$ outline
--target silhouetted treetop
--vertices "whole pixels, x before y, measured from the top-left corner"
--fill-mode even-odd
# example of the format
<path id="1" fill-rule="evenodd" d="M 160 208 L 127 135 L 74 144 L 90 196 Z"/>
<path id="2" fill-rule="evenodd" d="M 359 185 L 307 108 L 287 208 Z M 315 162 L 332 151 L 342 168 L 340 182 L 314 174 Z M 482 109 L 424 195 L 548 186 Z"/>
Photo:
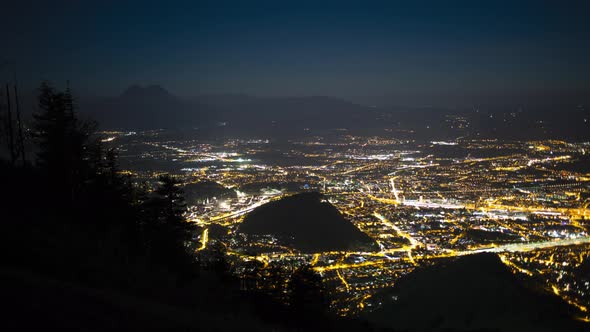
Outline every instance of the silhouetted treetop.
<path id="1" fill-rule="evenodd" d="M 96 127 L 94 123 L 81 121 L 79 120 L 75 111 L 73 98 L 68 88 L 65 92 L 56 90 L 47 82 L 43 82 L 39 90 L 38 103 L 38 110 L 34 115 L 34 137 L 38 145 L 36 164 L 47 173 L 49 178 L 57 191 L 74 195 L 78 192 L 85 179 L 91 175 L 93 171 L 89 165 L 90 157 L 91 145 L 97 144 L 97 141 L 92 142 L 91 137 L 95 132 Z"/>

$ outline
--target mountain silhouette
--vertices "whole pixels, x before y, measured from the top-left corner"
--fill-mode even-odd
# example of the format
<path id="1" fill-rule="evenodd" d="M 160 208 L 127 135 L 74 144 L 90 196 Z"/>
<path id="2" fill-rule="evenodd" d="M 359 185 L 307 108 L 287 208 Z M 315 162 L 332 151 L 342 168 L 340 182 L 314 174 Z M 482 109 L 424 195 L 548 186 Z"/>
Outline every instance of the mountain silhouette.
<path id="1" fill-rule="evenodd" d="M 144 86 L 133 85 L 116 97 L 97 99 L 85 102 L 80 109 L 100 121 L 103 128 L 150 129 L 185 129 L 198 127 L 205 135 L 224 136 L 261 136 L 279 138 L 300 136 L 311 129 L 317 132 L 339 128 L 347 128 L 361 134 L 388 131 L 402 136 L 411 131 L 413 137 L 436 138 L 474 137 L 478 138 L 495 137 L 518 139 L 564 138 L 587 141 L 590 131 L 590 110 L 583 106 L 557 105 L 523 107 L 518 105 L 504 105 L 479 109 L 475 106 L 466 108 L 416 107 L 371 107 L 336 98 L 324 96 L 278 97 L 260 97 L 241 94 L 211 94 L 188 98 L 175 96 L 159 85 Z M 457 117 L 465 119 L 465 124 L 458 127 L 448 120 Z"/>
<path id="2" fill-rule="evenodd" d="M 203 96 L 198 99 L 201 103 L 222 111 L 216 115 L 222 121 L 227 122 L 229 129 L 236 132 L 250 132 L 276 134 L 301 134 L 305 128 L 320 129 L 325 129 L 363 125 L 372 126 L 376 117 L 372 115 L 372 109 L 356 104 L 335 98 L 323 96 L 289 97 L 279 97 L 265 98 L 240 95 L 220 95 L 216 96 Z"/>
<path id="3" fill-rule="evenodd" d="M 372 239 L 343 217 L 341 213 L 320 194 L 315 192 L 302 193 L 286 197 L 276 201 L 270 202 L 255 209 L 248 214 L 239 228 L 239 232 L 247 234 L 270 235 L 276 236 L 288 245 L 304 252 L 314 252 L 359 249 L 366 250 L 372 250 L 376 248 L 376 244 Z"/>
<path id="4" fill-rule="evenodd" d="M 514 274 L 504 265 L 496 254 L 483 253 L 444 261 L 432 266 L 420 268 L 401 278 L 394 288 L 377 295 L 384 303 L 382 307 L 368 314 L 369 320 L 379 326 L 404 331 L 437 331 L 441 330 L 460 331 L 581 331 L 585 326 L 572 318 L 572 308 L 560 299 L 542 289 L 531 287 L 532 282 Z"/>
<path id="5" fill-rule="evenodd" d="M 100 121 L 104 128 L 147 129 L 204 127 L 217 132 L 222 131 L 240 135 L 282 135 L 302 133 L 305 128 L 323 129 L 340 127 L 374 121 L 375 117 L 369 114 L 371 110 L 363 106 L 334 98 L 321 96 L 301 97 L 279 97 L 267 98 L 236 94 L 203 95 L 192 98 L 182 98 L 174 95 L 158 85 L 146 86 L 132 85 L 117 97 L 105 98 L 86 102 L 82 110 Z"/>
<path id="6" fill-rule="evenodd" d="M 158 85 L 145 86 L 133 85 L 117 96 L 98 100 L 84 106 L 83 111 L 90 113 L 93 117 L 99 121 L 104 128 L 145 129 L 189 127 L 198 125 L 204 121 L 204 116 L 213 112 L 208 107 L 187 101 L 172 94 L 165 89 Z"/>

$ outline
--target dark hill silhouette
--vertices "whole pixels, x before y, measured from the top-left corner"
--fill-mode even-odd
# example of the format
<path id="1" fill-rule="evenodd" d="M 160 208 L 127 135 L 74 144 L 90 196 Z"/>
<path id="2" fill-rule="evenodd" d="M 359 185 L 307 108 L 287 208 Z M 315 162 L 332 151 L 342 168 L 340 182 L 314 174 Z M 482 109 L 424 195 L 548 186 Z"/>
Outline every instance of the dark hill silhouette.
<path id="1" fill-rule="evenodd" d="M 215 113 L 207 106 L 189 102 L 173 95 L 161 86 L 155 85 L 143 87 L 136 85 L 130 87 L 118 96 L 88 102 L 84 106 L 85 111 L 100 122 L 104 128 L 145 129 L 189 127 L 195 126 L 205 121 L 205 115 Z"/>
<path id="2" fill-rule="evenodd" d="M 118 96 L 114 97 L 81 101 L 82 108 L 106 128 L 146 129 L 167 128 L 184 129 L 198 127 L 203 135 L 212 136 L 224 135 L 290 137 L 304 134 L 307 127 L 315 131 L 339 128 L 346 128 L 362 133 L 374 133 L 386 129 L 401 135 L 410 130 L 413 136 L 427 138 L 450 138 L 474 136 L 478 138 L 497 137 L 514 139 L 551 138 L 565 138 L 579 140 L 586 140 L 590 131 L 590 111 L 584 106 L 575 104 L 545 105 L 532 105 L 525 107 L 519 103 L 478 108 L 474 106 L 456 108 L 435 106 L 423 107 L 410 107 L 388 106 L 375 107 L 363 105 L 332 97 L 322 96 L 280 97 L 260 97 L 241 94 L 213 94 L 181 99 L 158 85 L 145 87 L 132 86 Z M 465 118 L 469 125 L 460 129 L 449 122 L 449 115 Z"/>
<path id="3" fill-rule="evenodd" d="M 522 279 L 512 273 L 501 261 L 496 254 L 484 253 L 445 261 L 435 265 L 418 269 L 399 280 L 398 284 L 393 289 L 378 295 L 386 301 L 382 307 L 369 314 L 369 320 L 380 326 L 394 328 L 395 330 L 410 331 L 449 330 L 458 331 L 581 331 L 585 327 L 582 323 L 574 320 L 571 315 L 572 308 L 560 299 L 540 289 L 533 289 Z"/>
<path id="4" fill-rule="evenodd" d="M 99 120 L 105 129 L 189 129 L 198 128 L 199 134 L 210 138 L 227 136 L 289 138 L 305 135 L 310 128 L 316 134 L 329 129 L 346 128 L 359 134 L 394 133 L 398 136 L 426 139 L 450 139 L 458 137 L 524 139 L 559 139 L 588 140 L 590 131 L 590 109 L 582 104 L 562 104 L 532 105 L 516 103 L 478 107 L 476 102 L 472 106 L 458 107 L 430 106 L 426 107 L 390 106 L 375 107 L 326 96 L 274 97 L 262 97 L 239 94 L 212 94 L 186 98 L 177 97 L 158 85 L 144 87 L 132 86 L 118 96 L 107 98 L 96 98 L 80 100 L 81 108 L 93 118 Z M 449 120 L 454 117 L 464 118 L 467 125 L 458 127 Z M 23 98 L 25 106 L 29 98 Z"/>
<path id="5" fill-rule="evenodd" d="M 371 108 L 335 98 L 323 96 L 287 97 L 277 97 L 267 98 L 238 95 L 210 95 L 198 97 L 199 103 L 208 105 L 213 108 L 221 110 L 216 116 L 219 120 L 227 124 L 227 130 L 238 133 L 259 133 L 278 135 L 288 135 L 302 134 L 305 128 L 326 129 L 355 126 L 373 127 L 376 123 L 376 116 Z"/>
<path id="6" fill-rule="evenodd" d="M 277 236 L 295 248 L 305 252 L 312 252 L 342 250 L 357 248 L 363 248 L 369 250 L 375 249 L 376 245 L 372 239 L 343 217 L 339 211 L 331 204 L 323 199 L 323 195 L 313 192 L 289 196 L 277 201 L 271 202 L 257 208 L 248 214 L 238 231 L 248 234 L 269 234 Z"/>
<path id="7" fill-rule="evenodd" d="M 336 128 L 361 123 L 372 123 L 375 119 L 369 108 L 342 100 L 323 96 L 299 97 L 281 97 L 267 98 L 236 94 L 203 95 L 195 98 L 181 98 L 173 95 L 163 88 L 156 85 L 144 87 L 133 85 L 117 97 L 89 100 L 85 101 L 84 109 L 94 118 L 100 121 L 103 127 L 110 128 L 145 129 L 168 128 L 190 128 L 195 127 L 219 130 L 229 131 L 233 134 L 283 134 L 302 133 L 304 128 Z"/>

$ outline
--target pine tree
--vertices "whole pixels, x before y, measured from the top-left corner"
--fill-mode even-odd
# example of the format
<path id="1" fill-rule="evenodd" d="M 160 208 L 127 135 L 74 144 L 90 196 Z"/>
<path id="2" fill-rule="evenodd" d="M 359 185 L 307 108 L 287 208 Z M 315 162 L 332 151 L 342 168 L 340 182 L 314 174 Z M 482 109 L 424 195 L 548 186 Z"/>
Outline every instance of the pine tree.
<path id="1" fill-rule="evenodd" d="M 176 180 L 168 175 L 164 175 L 159 178 L 159 187 L 155 190 L 155 194 L 147 203 L 146 211 L 148 214 L 144 221 L 144 228 L 147 234 L 147 247 L 150 257 L 154 263 L 167 265 L 169 269 L 179 271 L 185 271 L 191 267 L 195 260 L 194 253 L 196 249 L 196 243 L 193 238 L 196 232 L 196 226 L 192 223 L 187 221 L 184 216 L 186 208 L 183 192 Z"/>
<path id="2" fill-rule="evenodd" d="M 34 132 L 39 148 L 36 161 L 38 166 L 46 172 L 57 193 L 69 196 L 73 198 L 83 185 L 86 177 L 93 172 L 88 163 L 88 152 L 90 143 L 90 136 L 94 133 L 95 127 L 92 123 L 81 122 L 77 119 L 72 96 L 69 90 L 65 92 L 57 92 L 48 82 L 43 82 L 39 90 L 38 105 L 39 110 L 34 116 L 35 121 Z"/>

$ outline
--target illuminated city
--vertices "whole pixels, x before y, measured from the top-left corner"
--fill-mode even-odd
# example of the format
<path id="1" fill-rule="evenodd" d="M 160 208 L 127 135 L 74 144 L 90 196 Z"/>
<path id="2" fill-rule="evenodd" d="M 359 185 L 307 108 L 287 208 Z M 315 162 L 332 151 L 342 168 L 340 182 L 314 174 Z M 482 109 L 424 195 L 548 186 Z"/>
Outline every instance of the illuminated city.
<path id="1" fill-rule="evenodd" d="M 589 159 L 590 143 L 553 140 L 530 141 L 474 140 L 463 139 L 421 142 L 391 138 L 354 136 L 341 129 L 329 137 L 311 136 L 278 147 L 269 139 L 229 139 L 219 142 L 192 140 L 172 140 L 166 131 L 132 132 L 108 132 L 106 141 L 118 148 L 124 169 L 141 180 L 152 181 L 162 172 L 170 172 L 185 184 L 216 182 L 233 193 L 220 197 L 208 196 L 189 204 L 187 218 L 200 226 L 202 233 L 197 235 L 203 251 L 211 242 L 220 241 L 228 246 L 234 270 L 242 274 L 248 261 L 258 261 L 265 265 L 276 263 L 290 269 L 308 263 L 322 275 L 331 295 L 331 308 L 344 316 L 381 305 L 371 297 L 380 290 L 393 286 L 399 277 L 412 271 L 416 266 L 433 263 L 442 258 L 467 255 L 479 252 L 495 252 L 515 272 L 539 278 L 547 288 L 578 308 L 580 319 L 588 319 L 590 281 L 577 278 L 572 271 L 590 255 L 589 219 L 590 215 L 590 172 L 577 170 Z M 247 236 L 239 233 L 239 226 L 246 214 L 261 205 L 303 191 L 320 191 L 351 222 L 377 242 L 380 250 L 372 252 L 347 251 L 303 253 L 283 245 L 273 236 Z M 221 226 L 222 232 L 213 238 L 208 232 L 213 225 Z"/>

